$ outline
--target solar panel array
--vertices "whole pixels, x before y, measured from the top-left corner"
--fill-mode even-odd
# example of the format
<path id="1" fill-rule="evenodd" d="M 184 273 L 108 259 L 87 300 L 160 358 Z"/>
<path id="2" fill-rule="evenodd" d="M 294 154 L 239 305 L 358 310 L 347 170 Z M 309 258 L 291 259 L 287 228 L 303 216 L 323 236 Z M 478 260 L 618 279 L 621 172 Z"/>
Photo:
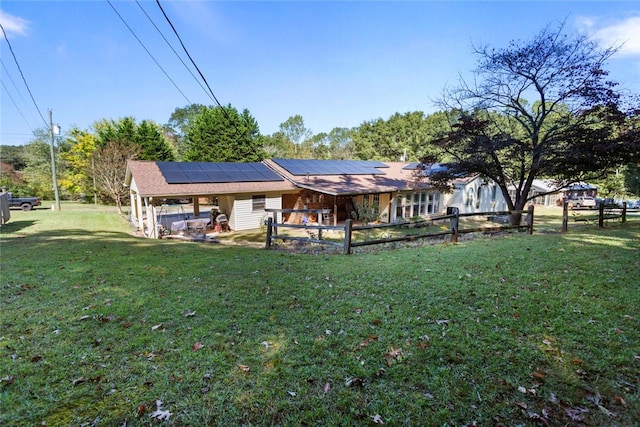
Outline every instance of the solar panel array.
<path id="1" fill-rule="evenodd" d="M 213 183 L 240 182 L 254 182 L 283 181 L 283 178 L 278 175 L 262 163 L 223 163 L 201 162 L 156 162 L 167 183 L 172 184 Z"/>
<path id="2" fill-rule="evenodd" d="M 380 169 L 389 167 L 385 163 L 377 161 L 345 160 L 312 160 L 290 159 L 273 159 L 273 161 L 293 175 L 372 175 L 384 175 L 385 173 Z"/>

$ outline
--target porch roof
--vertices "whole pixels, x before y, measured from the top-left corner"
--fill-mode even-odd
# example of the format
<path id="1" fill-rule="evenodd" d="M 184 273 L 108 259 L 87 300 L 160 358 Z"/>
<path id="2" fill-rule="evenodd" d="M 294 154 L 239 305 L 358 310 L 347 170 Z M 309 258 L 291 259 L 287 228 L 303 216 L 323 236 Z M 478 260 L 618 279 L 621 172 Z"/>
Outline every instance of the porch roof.
<path id="1" fill-rule="evenodd" d="M 125 185 L 130 186 L 135 185 L 135 190 L 141 197 L 165 197 L 169 198 L 183 196 L 199 196 L 250 193 L 260 193 L 282 191 L 295 191 L 296 187 L 290 182 L 284 179 L 277 181 L 220 182 L 182 183 L 172 184 L 168 182 L 155 161 L 144 161 L 128 160 Z"/>
<path id="2" fill-rule="evenodd" d="M 352 195 L 404 191 L 427 187 L 426 183 L 414 183 L 414 170 L 404 168 L 410 163 L 406 162 L 381 162 L 386 166 L 379 169 L 381 173 L 369 174 L 356 173 L 352 174 L 347 173 L 339 174 L 317 174 L 295 175 L 271 159 L 262 162 L 295 186 L 330 195 Z M 325 160 L 329 165 L 332 160 Z"/>

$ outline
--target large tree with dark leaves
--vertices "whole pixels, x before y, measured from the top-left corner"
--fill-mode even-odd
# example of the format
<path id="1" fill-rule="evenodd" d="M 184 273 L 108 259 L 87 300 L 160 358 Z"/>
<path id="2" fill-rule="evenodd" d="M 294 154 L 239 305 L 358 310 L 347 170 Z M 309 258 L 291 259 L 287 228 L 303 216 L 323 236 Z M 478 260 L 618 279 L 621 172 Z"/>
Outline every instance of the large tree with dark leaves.
<path id="1" fill-rule="evenodd" d="M 187 128 L 183 156 L 184 161 L 226 162 L 254 162 L 261 161 L 264 157 L 262 136 L 260 134 L 257 122 L 246 109 L 241 114 L 233 106 L 229 105 L 225 107 L 206 107 L 195 117 Z"/>
<path id="2" fill-rule="evenodd" d="M 547 27 L 529 42 L 512 41 L 506 49 L 474 48 L 479 62 L 471 83 L 462 80 L 457 88 L 445 92 L 441 103 L 450 114 L 452 128 L 436 142 L 451 163 L 447 173 L 436 174 L 432 179 L 449 180 L 462 174 L 476 174 L 495 181 L 499 186 L 510 210 L 522 210 L 531 198 L 530 189 L 535 178 L 553 179 L 556 189 L 575 182 L 599 178 L 614 166 L 629 163 L 639 157 L 637 108 L 623 111 L 621 95 L 616 89 L 616 84 L 608 80 L 604 64 L 616 52 L 615 48 L 602 49 L 585 36 L 567 36 L 561 24 L 558 28 Z M 512 220 L 520 221 L 515 214 Z"/>

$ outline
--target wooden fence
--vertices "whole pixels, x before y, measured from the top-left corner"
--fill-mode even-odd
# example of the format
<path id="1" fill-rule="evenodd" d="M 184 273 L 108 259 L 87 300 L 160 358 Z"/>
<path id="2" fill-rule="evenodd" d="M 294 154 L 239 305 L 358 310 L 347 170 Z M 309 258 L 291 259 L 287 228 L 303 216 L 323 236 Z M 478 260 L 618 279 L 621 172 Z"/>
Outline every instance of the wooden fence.
<path id="1" fill-rule="evenodd" d="M 593 210 L 571 210 L 571 216 L 575 223 L 576 222 L 594 223 L 597 221 L 599 227 L 603 228 L 606 220 L 618 220 L 622 222 L 626 222 L 627 208 L 626 202 L 622 202 L 622 208 L 617 205 L 610 205 L 600 204 L 597 212 Z M 565 202 L 563 208 L 562 232 L 567 232 L 569 227 L 570 219 L 568 203 Z"/>
<path id="2" fill-rule="evenodd" d="M 418 221 L 383 224 L 354 225 L 352 219 L 347 219 L 343 225 L 299 224 L 278 223 L 271 217 L 267 218 L 266 249 L 270 248 L 275 240 L 289 241 L 300 241 L 342 248 L 343 254 L 351 254 L 354 247 L 359 247 L 392 243 L 397 242 L 405 242 L 438 237 L 450 236 L 451 242 L 457 242 L 459 235 L 467 233 L 482 232 L 497 232 L 510 229 L 527 229 L 529 234 L 533 234 L 534 214 L 534 209 L 531 205 L 527 210 L 521 211 L 487 212 L 478 213 L 460 214 L 458 208 L 449 208 L 446 215 L 432 217 Z M 353 240 L 354 233 L 378 231 L 387 229 L 406 231 L 397 236 L 392 236 L 390 232 L 386 236 L 358 241 Z M 471 217 L 483 217 L 482 222 L 492 224 L 475 227 L 460 228 L 460 218 L 469 218 Z M 338 231 L 344 233 L 344 238 L 340 240 L 327 240 L 323 231 Z M 441 231 L 436 232 L 412 233 L 416 230 L 420 230 L 437 224 L 442 223 Z M 307 236 L 293 236 L 285 234 L 287 229 L 301 229 L 306 231 Z M 510 225 L 511 215 L 525 215 L 525 223 L 520 222 L 516 225 Z M 497 226 L 498 222 L 503 222 Z"/>

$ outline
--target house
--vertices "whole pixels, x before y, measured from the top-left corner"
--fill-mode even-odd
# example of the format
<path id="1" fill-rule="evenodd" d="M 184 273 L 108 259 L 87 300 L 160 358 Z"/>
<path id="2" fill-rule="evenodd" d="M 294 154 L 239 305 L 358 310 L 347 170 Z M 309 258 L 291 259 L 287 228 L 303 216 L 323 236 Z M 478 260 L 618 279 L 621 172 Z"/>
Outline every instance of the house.
<path id="1" fill-rule="evenodd" d="M 227 216 L 230 228 L 236 230 L 258 229 L 265 216 L 264 208 L 280 209 L 283 195 L 298 193 L 299 189 L 261 163 L 168 162 L 142 161 L 130 160 L 127 164 L 125 184 L 129 187 L 131 206 L 131 221 L 137 229 L 149 237 L 159 237 L 158 215 L 162 210 L 162 204 L 165 199 L 173 199 L 188 198 L 193 200 L 193 215 L 197 218 L 201 217 L 200 208 L 200 198 L 217 199 L 219 210 Z"/>
<path id="2" fill-rule="evenodd" d="M 444 209 L 440 192 L 430 190 L 425 183 L 416 182 L 414 178 L 414 169 L 407 162 L 392 162 L 345 160 L 268 159 L 263 162 L 272 170 L 300 189 L 298 194 L 283 194 L 283 207 L 290 209 L 331 209 L 333 223 L 350 218 L 367 216 L 371 220 L 377 220 L 383 222 L 394 222 L 400 219 L 439 213 Z M 296 223 L 296 216 L 287 219 Z"/>
<path id="3" fill-rule="evenodd" d="M 257 163 L 162 162 L 128 161 L 125 184 L 130 190 L 132 223 L 149 237 L 158 237 L 160 233 L 158 215 L 163 213 L 165 199 L 187 198 L 193 201 L 193 216 L 200 218 L 200 198 L 216 199 L 219 210 L 227 216 L 230 228 L 234 230 L 258 229 L 266 217 L 265 209 L 325 209 L 331 212 L 327 219 L 334 224 L 349 218 L 355 218 L 393 222 L 402 219 L 441 213 L 444 209 L 444 198 L 439 192 L 429 189 L 427 185 L 414 179 L 415 165 L 402 162 L 381 162 L 377 161 L 272 159 Z M 317 222 L 320 218 L 303 218 L 301 214 L 289 213 L 283 219 L 292 223 L 309 219 Z"/>
<path id="4" fill-rule="evenodd" d="M 447 166 L 435 164 L 426 169 L 420 163 L 342 160 L 267 159 L 262 162 L 248 163 L 174 162 L 129 161 L 127 165 L 126 184 L 130 190 L 132 223 L 150 237 L 158 237 L 158 215 L 163 212 L 165 199 L 187 198 L 193 201 L 193 216 L 200 218 L 200 198 L 215 199 L 218 209 L 227 216 L 229 227 L 234 230 L 257 229 L 269 215 L 266 210 L 285 211 L 278 220 L 296 223 L 311 220 L 334 225 L 349 218 L 393 223 L 402 220 L 444 213 L 449 206 L 458 207 L 461 213 L 471 213 L 509 210 L 501 190 L 495 182 L 478 176 L 460 177 L 454 181 L 454 192 L 443 194 L 428 185 L 429 174 Z M 551 183 L 535 179 L 530 194 L 534 203 L 552 206 L 568 194 L 593 191 L 593 187 L 571 187 L 567 190 L 573 193 L 552 192 Z M 286 212 L 286 210 L 306 210 L 331 212 L 309 218 L 310 213 Z"/>

